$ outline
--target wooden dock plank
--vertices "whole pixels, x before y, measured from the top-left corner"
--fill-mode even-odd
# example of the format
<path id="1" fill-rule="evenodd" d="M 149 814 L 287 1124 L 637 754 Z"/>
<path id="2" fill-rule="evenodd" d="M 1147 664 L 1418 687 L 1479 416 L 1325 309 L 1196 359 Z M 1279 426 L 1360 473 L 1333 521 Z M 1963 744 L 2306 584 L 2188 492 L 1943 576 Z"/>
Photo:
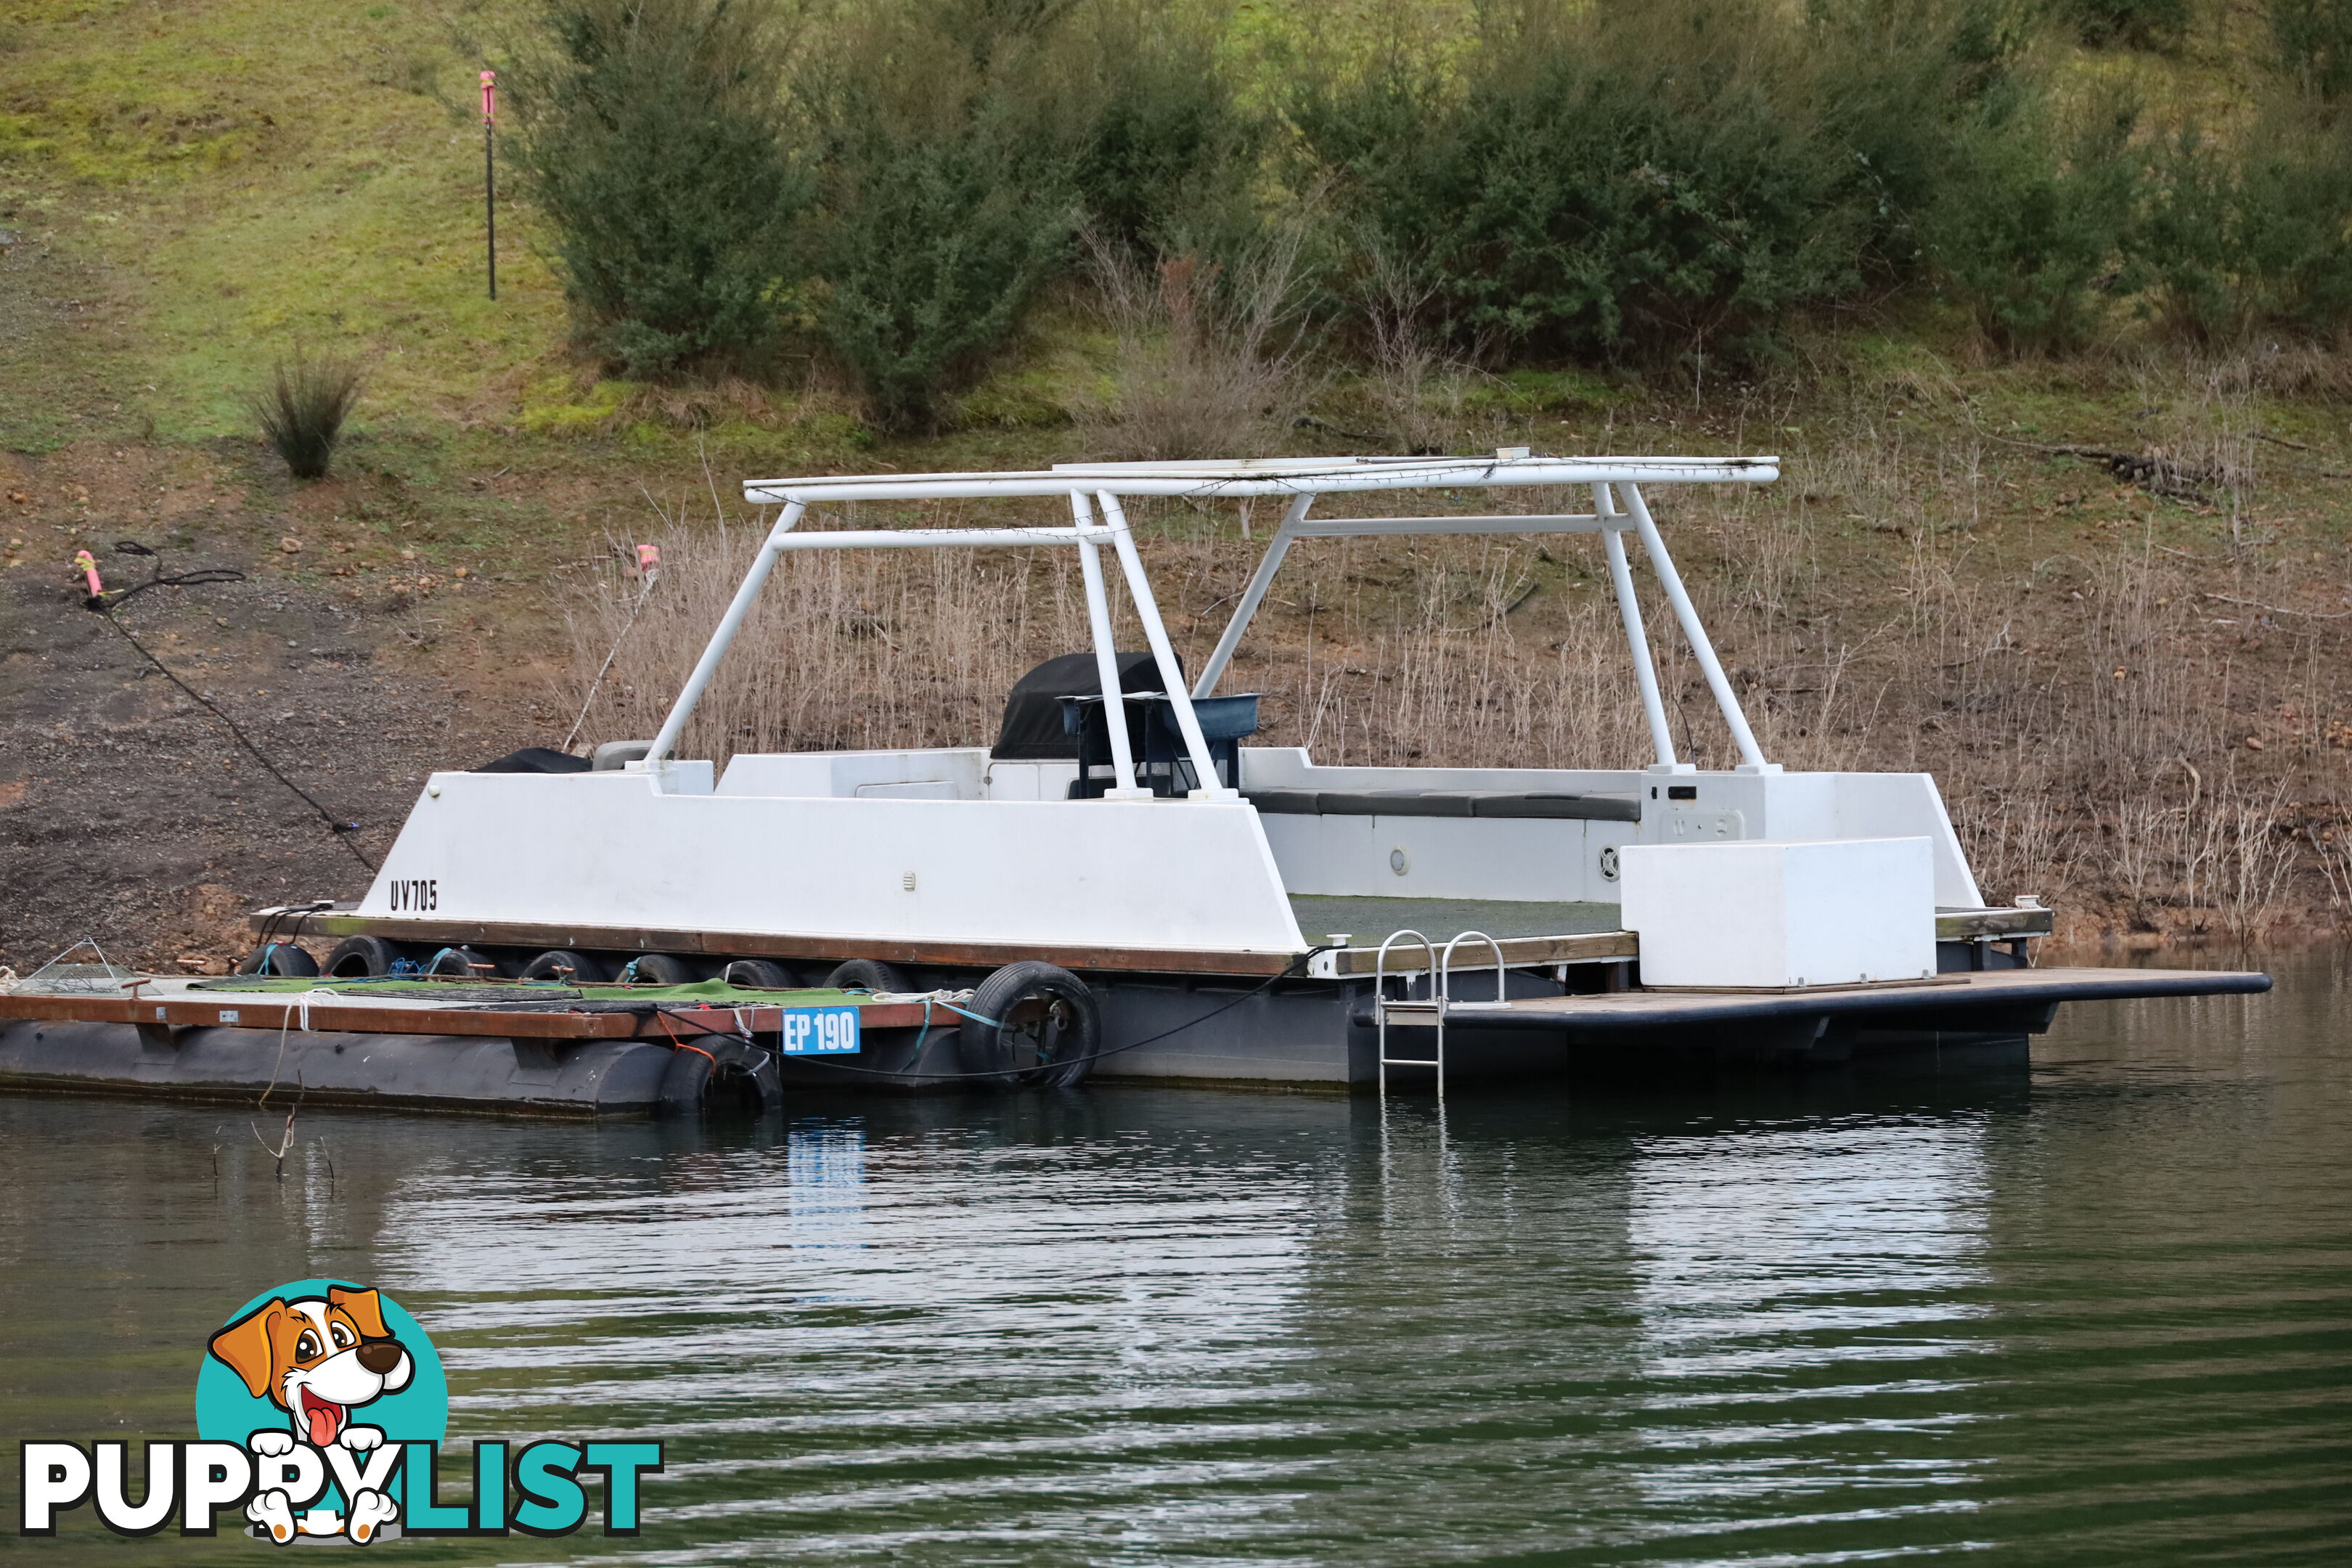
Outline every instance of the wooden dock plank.
<path id="1" fill-rule="evenodd" d="M 448 1007 L 403 1000 L 349 997 L 333 1003 L 313 1000 L 307 1010 L 309 1031 L 549 1039 L 607 1039 L 692 1037 L 695 1023 L 732 1035 L 740 1026 L 758 1034 L 776 1031 L 785 1007 L 669 1008 L 670 1032 L 664 1029 L 660 1016 L 625 1012 L 525 1011 Z M 299 1030 L 305 1026 L 301 1001 L 283 994 L 130 998 L 15 994 L 0 996 L 0 1017 L 158 1026 L 173 1028 L 217 1027 Z M 858 1005 L 863 1029 L 920 1027 L 928 1011 L 921 1002 Z M 961 1021 L 952 1011 L 936 1005 L 928 1010 L 933 1028 L 950 1027 Z"/>

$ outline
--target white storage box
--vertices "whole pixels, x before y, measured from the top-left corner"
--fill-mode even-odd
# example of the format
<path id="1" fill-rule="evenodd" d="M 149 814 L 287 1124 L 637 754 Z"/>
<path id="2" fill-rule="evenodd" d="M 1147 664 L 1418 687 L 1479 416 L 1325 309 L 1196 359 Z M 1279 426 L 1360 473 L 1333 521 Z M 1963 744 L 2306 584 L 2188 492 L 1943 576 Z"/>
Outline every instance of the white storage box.
<path id="1" fill-rule="evenodd" d="M 1650 986 L 1775 989 L 1925 978 L 1936 973 L 1934 872 L 1930 841 L 1925 837 L 1815 842 L 1730 842 L 1624 846 L 1620 851 L 1623 927 L 1639 934 L 1641 983 Z"/>

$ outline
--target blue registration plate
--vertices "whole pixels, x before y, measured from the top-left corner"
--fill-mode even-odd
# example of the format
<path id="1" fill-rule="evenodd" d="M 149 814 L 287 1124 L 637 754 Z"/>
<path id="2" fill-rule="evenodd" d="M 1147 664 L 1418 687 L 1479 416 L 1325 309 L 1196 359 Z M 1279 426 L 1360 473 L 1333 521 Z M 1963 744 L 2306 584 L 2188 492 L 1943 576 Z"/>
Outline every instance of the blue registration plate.
<path id="1" fill-rule="evenodd" d="M 781 1016 L 781 1047 L 783 1054 L 857 1054 L 860 1050 L 858 1009 L 854 1006 L 782 1009 Z"/>

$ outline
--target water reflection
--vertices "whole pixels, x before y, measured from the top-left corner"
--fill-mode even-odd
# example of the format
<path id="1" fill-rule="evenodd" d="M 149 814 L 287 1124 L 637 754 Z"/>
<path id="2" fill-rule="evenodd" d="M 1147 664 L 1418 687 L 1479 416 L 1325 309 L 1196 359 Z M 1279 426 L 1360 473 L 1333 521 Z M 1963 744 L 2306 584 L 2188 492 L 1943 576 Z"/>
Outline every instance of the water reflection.
<path id="1" fill-rule="evenodd" d="M 456 1436 L 645 1433 L 672 1453 L 642 1540 L 499 1542 L 498 1561 L 631 1555 L 674 1565 L 803 1555 L 901 1563 L 1790 1563 L 1963 1553 L 2011 1561 L 2326 1560 L 2352 1526 L 2341 1479 L 2352 1422 L 2352 1075 L 2336 1041 L 2336 977 L 2269 1000 L 2085 1010 L 2038 1049 L 2034 1073 L 1712 1080 L 1629 1092 L 1456 1097 L 1442 1122 L 1426 1103 L 1106 1088 L 1063 1098 L 807 1104 L 792 1120 L 730 1128 L 552 1125 L 311 1117 L 281 1183 L 237 1110 L 0 1100 L 0 1414 L 16 1433 L 184 1430 L 203 1336 L 234 1303 L 271 1280 L 329 1273 L 383 1284 L 423 1317 L 450 1369 Z M 56 1562 L 120 1555 L 87 1529 L 19 1548 Z M 160 1540 L 142 1554 L 262 1562 L 261 1548 Z M 479 1544 L 409 1542 L 403 1560 L 480 1563 Z"/>
<path id="2" fill-rule="evenodd" d="M 488 1430 L 521 1415 L 577 1428 L 627 1422 L 695 1457 L 675 1472 L 693 1500 L 670 1514 L 705 1554 L 959 1543 L 1147 1530 L 1156 1538 L 1231 1529 L 1264 1502 L 1219 1495 L 1237 1475 L 1265 1476 L 1284 1464 L 1188 1452 L 1201 1444 L 1276 1445 L 1297 1436 L 1298 1422 L 1249 1414 L 1281 1401 L 1297 1314 L 1311 1194 L 1279 1169 L 1238 1174 L 1206 1139 L 1187 1151 L 1131 1129 L 1056 1125 L 1050 1139 L 1012 1126 L 952 1126 L 953 1110 L 922 1107 L 793 1122 L 776 1140 L 671 1162 L 644 1183 L 415 1181 L 389 1204 L 381 1278 L 405 1297 L 436 1291 L 465 1335 L 447 1352 L 460 1423 Z M 957 1526 L 1017 1504 L 1026 1521 Z M 551 1322 L 574 1325 L 560 1342 L 539 1337 Z"/>
<path id="3" fill-rule="evenodd" d="M 1637 1472 L 1643 1495 L 1673 1509 L 1709 1516 L 1697 1531 L 1713 1535 L 1759 1504 L 1799 1511 L 1781 1526 L 1822 1527 L 1974 1507 L 1965 1489 L 1984 1462 L 1945 1439 L 1979 1414 L 1982 1305 L 1969 1295 L 1988 1281 L 1986 1116 L 1979 1112 L 1937 1118 L 1838 1119 L 1818 1126 L 1741 1130 L 1644 1140 L 1633 1181 L 1630 1240 L 1638 1261 L 1645 1443 L 1656 1452 Z"/>

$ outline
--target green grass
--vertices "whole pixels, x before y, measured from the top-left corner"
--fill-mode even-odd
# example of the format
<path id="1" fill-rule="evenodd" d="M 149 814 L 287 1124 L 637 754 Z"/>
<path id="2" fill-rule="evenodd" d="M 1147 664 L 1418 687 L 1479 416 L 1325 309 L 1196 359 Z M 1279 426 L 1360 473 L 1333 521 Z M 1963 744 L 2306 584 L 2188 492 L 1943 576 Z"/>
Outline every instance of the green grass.
<path id="1" fill-rule="evenodd" d="M 33 300 L 14 333 L 0 331 L 0 446 L 37 452 L 95 437 L 207 447 L 252 434 L 242 400 L 293 345 L 358 354 L 371 371 L 339 468 L 395 531 L 494 547 L 577 530 L 577 498 L 485 500 L 466 480 L 504 470 L 631 492 L 639 474 L 735 477 L 828 468 L 1022 465 L 1074 454 L 1073 418 L 1112 391 L 1108 340 L 1062 305 L 1041 310 L 1005 361 L 963 401 L 961 428 L 926 441 L 878 442 L 839 396 L 691 399 L 590 375 L 567 353 L 565 308 L 521 207 L 501 208 L 500 299 L 484 297 L 480 143 L 472 77 L 488 47 L 460 51 L 460 32 L 488 39 L 526 23 L 525 0 L 310 7 L 278 0 L 201 0 L 172 8 L 121 0 L 19 0 L 0 39 L 0 223 L 46 258 L 8 264 Z M 1888 388 L 1968 382 L 1977 419 L 2008 436 L 2126 440 L 2147 395 L 2110 366 L 1975 365 L 1968 325 L 1954 308 L 1917 300 L 1806 346 L 1809 413 L 1751 419 L 1739 438 L 1794 424 L 1827 440 L 1823 402 L 1864 404 Z M 1461 404 L 1478 437 L 1596 444 L 1648 420 L 1660 439 L 1696 439 L 1669 406 L 1684 392 L 1556 367 L 1478 381 Z M 2235 91 L 2259 43 L 2260 16 L 2212 5 L 2175 56 L 2083 51 L 2071 67 L 2084 82 L 2127 74 L 2153 101 L 2209 106 Z M 1313 37 L 1368 37 L 1397 13 L 1370 0 L 1330 8 L 1258 0 L 1232 12 L 1235 58 L 1269 59 Z M 2275 399 L 2260 413 L 2273 433 L 2334 443 L 2341 422 L 2314 403 Z M 1440 46 L 1469 26 L 1469 7 L 1438 4 L 1412 11 L 1410 21 Z M 1352 383 L 1341 373 L 1318 399 L 1332 428 L 1351 428 Z M 302 508 L 302 495 L 246 462 L 263 510 Z"/>
<path id="2" fill-rule="evenodd" d="M 297 7 L 277 0 L 215 0 L 173 11 L 150 5 L 36 3 L 17 15 L 5 114 L 0 116 L 0 205 L 28 233 L 50 232 L 118 277 L 134 328 L 110 356 L 134 389 L 124 422 L 180 441 L 246 430 L 240 398 L 274 355 L 299 342 L 360 352 L 371 364 L 370 391 L 357 426 L 394 432 L 421 423 L 446 427 L 512 417 L 525 372 L 561 345 L 563 307 L 520 208 L 502 214 L 499 300 L 485 298 L 481 142 L 478 121 L 433 95 L 439 84 L 468 89 L 445 16 L 431 6 Z"/>

